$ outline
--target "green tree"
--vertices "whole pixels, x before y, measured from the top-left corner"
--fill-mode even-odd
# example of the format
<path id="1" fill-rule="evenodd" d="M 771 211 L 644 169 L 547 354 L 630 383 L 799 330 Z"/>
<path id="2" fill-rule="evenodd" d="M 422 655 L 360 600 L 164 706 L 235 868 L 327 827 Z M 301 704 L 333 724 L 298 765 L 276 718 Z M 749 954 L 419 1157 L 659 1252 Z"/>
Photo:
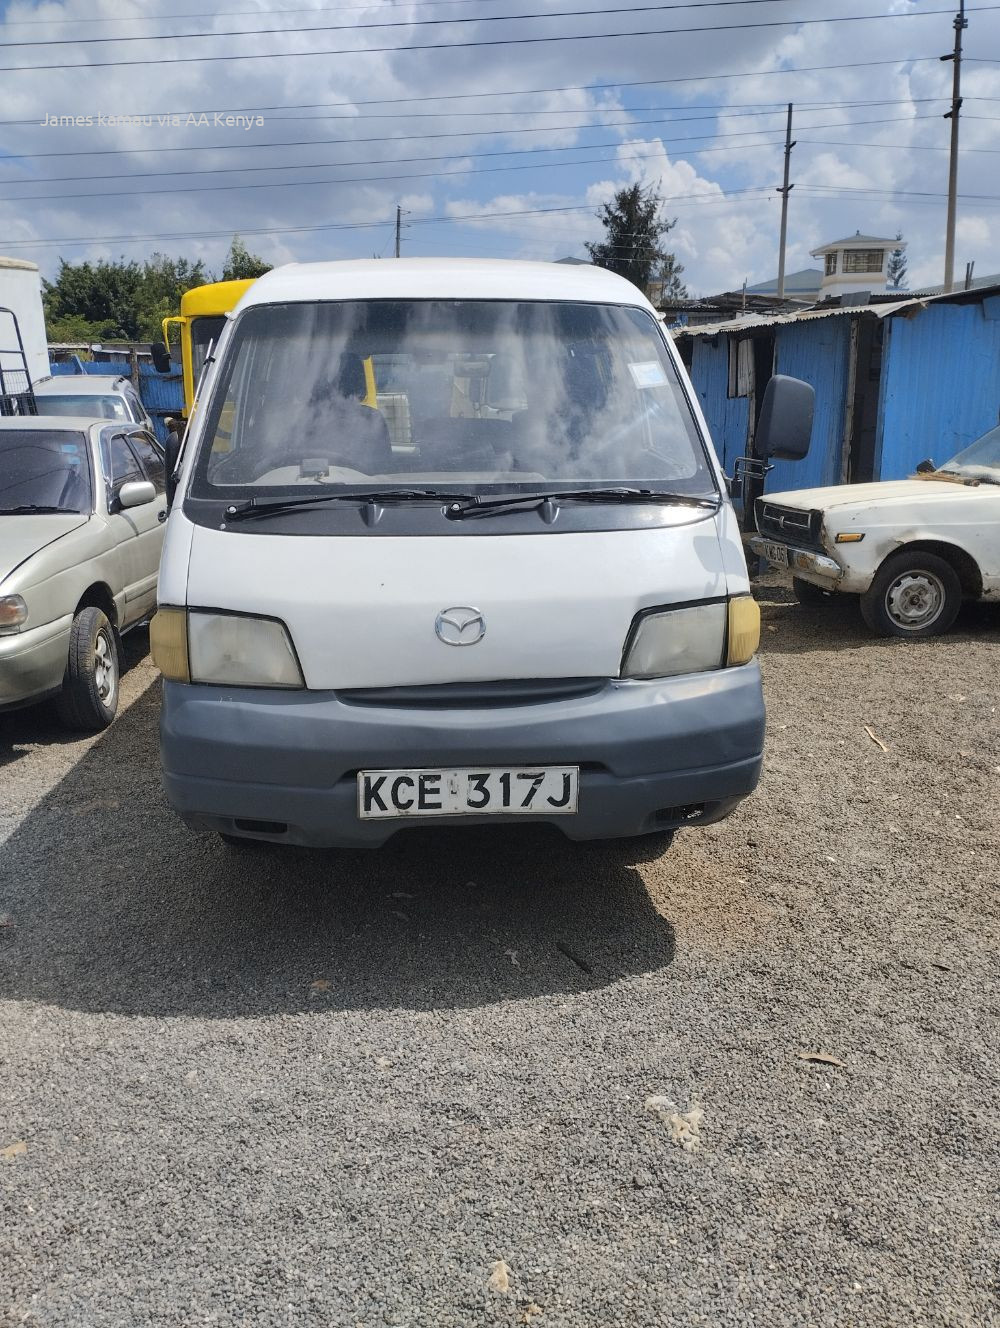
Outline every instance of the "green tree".
<path id="1" fill-rule="evenodd" d="M 688 289 L 681 279 L 684 267 L 678 262 L 673 254 L 668 254 L 652 277 L 651 286 L 658 302 L 685 299 L 688 295 Z"/>
<path id="2" fill-rule="evenodd" d="M 673 255 L 663 248 L 662 239 L 676 223 L 659 215 L 664 199 L 656 189 L 636 183 L 617 192 L 612 202 L 603 205 L 597 215 L 605 228 L 604 241 L 585 243 L 593 263 L 623 276 L 645 292 L 650 285 L 653 273 L 667 265 L 670 271 L 679 274 L 680 270 Z"/>
<path id="3" fill-rule="evenodd" d="M 250 252 L 239 235 L 235 233 L 223 270 L 221 280 L 254 279 L 270 271 L 272 266 L 259 256 Z"/>
<path id="4" fill-rule="evenodd" d="M 139 336 L 139 291 L 142 281 L 142 269 L 135 261 L 69 263 L 61 259 L 58 277 L 54 283 L 43 282 L 43 304 L 47 325 L 71 315 L 109 328 L 107 335 L 114 338 L 135 339 Z"/>
<path id="5" fill-rule="evenodd" d="M 906 290 L 907 261 L 905 250 L 900 247 L 890 252 L 887 267 L 887 281 L 890 288 L 900 290 Z M 903 239 L 901 230 L 896 236 L 897 241 Z"/>
<path id="6" fill-rule="evenodd" d="M 156 253 L 142 263 L 127 260 L 72 263 L 61 260 L 57 280 L 43 284 L 43 302 L 49 339 L 53 341 L 151 340 L 159 338 L 162 318 L 177 313 L 181 296 L 187 290 L 213 279 L 201 260 L 175 259 Z"/>

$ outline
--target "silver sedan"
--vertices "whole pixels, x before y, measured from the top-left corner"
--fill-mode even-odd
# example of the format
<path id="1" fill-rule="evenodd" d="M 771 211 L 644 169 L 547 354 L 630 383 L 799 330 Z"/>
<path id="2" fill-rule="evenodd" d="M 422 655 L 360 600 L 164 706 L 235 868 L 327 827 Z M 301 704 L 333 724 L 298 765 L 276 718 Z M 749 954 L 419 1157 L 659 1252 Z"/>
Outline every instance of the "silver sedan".
<path id="1" fill-rule="evenodd" d="M 62 720 L 73 728 L 100 730 L 111 723 L 117 710 L 121 634 L 146 619 L 155 607 L 157 573 L 167 511 L 163 450 L 152 433 L 134 424 L 89 418 L 39 417 L 0 417 L 0 711 L 55 697 Z"/>

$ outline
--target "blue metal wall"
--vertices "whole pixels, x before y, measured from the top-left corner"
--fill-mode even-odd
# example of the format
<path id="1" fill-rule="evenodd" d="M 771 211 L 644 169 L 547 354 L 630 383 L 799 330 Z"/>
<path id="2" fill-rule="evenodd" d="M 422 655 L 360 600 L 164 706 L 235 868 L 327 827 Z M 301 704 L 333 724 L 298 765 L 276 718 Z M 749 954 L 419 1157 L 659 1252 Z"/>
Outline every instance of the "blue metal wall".
<path id="1" fill-rule="evenodd" d="M 998 422 L 1000 400 L 1000 310 L 993 299 L 964 304 L 936 303 L 908 318 L 896 316 L 888 320 L 884 352 L 876 456 L 876 477 L 895 480 L 912 474 L 917 463 L 928 456 L 940 464 Z"/>
<path id="2" fill-rule="evenodd" d="M 729 357 L 727 335 L 723 333 L 714 338 L 696 336 L 692 341 L 692 357 L 691 378 L 706 418 L 715 448 L 727 474 L 732 474 L 734 459 L 745 454 L 749 420 L 749 398 L 731 398 L 727 397 Z"/>
<path id="3" fill-rule="evenodd" d="M 840 483 L 850 354 L 850 317 L 833 316 L 776 327 L 776 359 L 775 372 L 803 379 L 814 387 L 816 395 L 812 439 L 808 455 L 800 461 L 776 461 L 766 481 L 765 492 L 775 492 Z"/>
<path id="4" fill-rule="evenodd" d="M 165 442 L 167 435 L 164 423 L 165 416 L 182 414 L 183 408 L 183 387 L 180 369 L 167 375 L 158 374 L 152 364 L 140 363 L 140 398 L 154 422 L 156 432 L 161 441 Z M 78 362 L 86 374 L 105 377 L 130 376 L 130 363 L 126 360 L 97 362 Z M 51 367 L 53 375 L 65 375 L 72 376 L 78 372 L 77 363 L 53 363 Z"/>

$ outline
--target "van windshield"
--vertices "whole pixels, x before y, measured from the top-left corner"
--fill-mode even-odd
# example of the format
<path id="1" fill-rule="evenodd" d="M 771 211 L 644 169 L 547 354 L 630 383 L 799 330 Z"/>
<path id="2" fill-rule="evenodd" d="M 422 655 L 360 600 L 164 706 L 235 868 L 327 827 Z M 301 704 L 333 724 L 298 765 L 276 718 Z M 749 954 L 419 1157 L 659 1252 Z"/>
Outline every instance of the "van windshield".
<path id="1" fill-rule="evenodd" d="M 235 325 L 209 406 L 192 488 L 194 496 L 236 498 L 241 490 L 278 493 L 321 485 L 342 488 L 432 485 L 469 492 L 642 482 L 685 494 L 715 493 L 715 481 L 686 398 L 655 319 L 644 310 L 620 306 L 542 302 L 383 300 L 254 306 Z"/>

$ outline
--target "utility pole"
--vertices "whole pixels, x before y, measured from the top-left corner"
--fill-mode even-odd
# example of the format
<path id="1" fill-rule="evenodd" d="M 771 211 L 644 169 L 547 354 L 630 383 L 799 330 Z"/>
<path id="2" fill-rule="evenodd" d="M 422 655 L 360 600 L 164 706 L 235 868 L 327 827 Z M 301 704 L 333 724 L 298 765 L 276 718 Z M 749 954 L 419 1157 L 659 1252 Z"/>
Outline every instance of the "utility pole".
<path id="1" fill-rule="evenodd" d="M 795 144 L 791 137 L 792 129 L 793 103 L 789 103 L 787 109 L 787 120 L 784 153 L 784 164 L 783 185 L 778 190 L 782 197 L 779 249 L 779 263 L 776 294 L 778 299 L 784 299 L 785 269 L 787 228 L 788 198 L 790 191 L 794 186 L 789 181 L 791 151 Z"/>
<path id="2" fill-rule="evenodd" d="M 397 204 L 396 211 L 395 236 L 395 257 L 400 258 L 401 240 L 401 221 L 402 211 L 401 206 Z"/>
<path id="3" fill-rule="evenodd" d="M 944 292 L 948 293 L 954 290 L 954 257 L 956 221 L 960 110 L 962 102 L 960 90 L 961 84 L 962 34 L 968 23 L 965 14 L 965 0 L 959 0 L 959 11 L 954 20 L 955 37 L 953 54 L 940 57 L 942 61 L 953 60 L 953 89 L 951 109 L 945 115 L 951 122 L 948 197 L 945 248 Z"/>

